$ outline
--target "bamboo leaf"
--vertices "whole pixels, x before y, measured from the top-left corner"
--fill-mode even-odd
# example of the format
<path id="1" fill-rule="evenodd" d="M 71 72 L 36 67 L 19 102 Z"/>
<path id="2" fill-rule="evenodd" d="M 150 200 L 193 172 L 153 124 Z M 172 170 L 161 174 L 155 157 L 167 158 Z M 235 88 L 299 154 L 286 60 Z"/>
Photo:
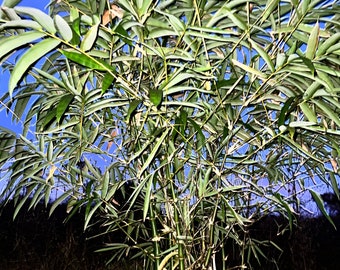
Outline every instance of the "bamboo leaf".
<path id="1" fill-rule="evenodd" d="M 154 159 L 154 158 L 158 151 L 160 147 L 163 143 L 165 139 L 168 134 L 170 129 L 166 129 L 160 137 L 156 139 L 157 141 L 155 145 L 153 146 L 152 150 L 149 154 L 147 159 L 140 170 L 138 171 L 137 176 L 139 178 L 141 177 L 144 172 L 148 167 Z"/>
<path id="2" fill-rule="evenodd" d="M 98 33 L 99 23 L 94 25 L 88 30 L 88 31 L 85 36 L 82 42 L 81 41 L 80 49 L 85 52 L 90 51 L 93 46 L 97 38 Z"/>
<path id="3" fill-rule="evenodd" d="M 163 97 L 163 92 L 162 90 L 154 89 L 149 89 L 149 96 L 150 100 L 156 107 L 160 105 L 162 101 Z"/>
<path id="4" fill-rule="evenodd" d="M 49 32 L 49 33 L 54 34 L 56 33 L 56 28 L 55 28 L 53 19 L 48 15 L 42 11 L 38 9 L 29 7 L 15 7 L 14 9 L 17 13 L 27 15 L 31 17 L 33 19 Z"/>
<path id="5" fill-rule="evenodd" d="M 325 54 L 330 47 L 339 42 L 340 38 L 340 32 L 338 32 L 334 34 L 329 38 L 322 43 L 318 48 L 317 53 L 316 51 L 316 56 L 320 57 L 321 56 Z"/>
<path id="6" fill-rule="evenodd" d="M 154 174 L 152 174 L 150 178 L 149 177 L 148 182 L 146 186 L 144 201 L 143 212 L 143 221 L 145 221 L 146 220 L 150 205 L 150 201 L 152 192 L 153 182 Z"/>
<path id="7" fill-rule="evenodd" d="M 7 7 L 12 8 L 19 4 L 22 0 L 4 0 L 2 4 L 0 5 L 3 7 Z"/>
<path id="8" fill-rule="evenodd" d="M 67 22 L 66 22 L 64 18 L 57 14 L 54 18 L 54 22 L 57 29 L 59 33 L 65 41 L 69 42 L 73 37 L 73 32 L 71 28 Z"/>
<path id="9" fill-rule="evenodd" d="M 126 118 L 126 122 L 129 123 L 130 121 L 130 119 L 132 115 L 137 108 L 142 102 L 142 101 L 137 99 L 135 100 L 134 100 L 130 102 Z"/>
<path id="10" fill-rule="evenodd" d="M 38 23 L 34 21 L 28 20 L 15 20 L 13 21 L 9 21 L 5 23 L 0 25 L 0 31 L 1 31 L 8 28 L 11 29 L 20 28 L 29 29 L 29 28 L 40 31 L 42 30 L 42 26 Z"/>
<path id="11" fill-rule="evenodd" d="M 326 116 L 330 119 L 335 122 L 338 127 L 340 127 L 340 120 L 339 116 L 336 112 L 332 110 L 330 106 L 329 106 L 325 103 L 323 101 L 313 100 L 313 104 L 314 102 L 321 110 L 324 114 Z"/>
<path id="12" fill-rule="evenodd" d="M 318 193 L 311 189 L 309 189 L 309 191 L 316 204 L 318 208 L 327 219 L 333 226 L 336 230 L 336 226 L 331 218 L 327 212 L 325 208 L 324 203 L 319 193 Z"/>
<path id="13" fill-rule="evenodd" d="M 304 101 L 305 100 L 308 100 L 313 97 L 313 96 L 316 92 L 316 91 L 320 89 L 321 85 L 318 81 L 314 81 L 306 90 L 303 96 Z"/>
<path id="14" fill-rule="evenodd" d="M 60 43 L 60 41 L 52 38 L 48 38 L 40 42 L 29 49 L 21 57 L 16 64 L 11 74 L 11 76 L 9 82 L 9 94 L 12 95 L 14 89 L 32 64 L 37 61 L 46 54 L 57 47 Z"/>
<path id="15" fill-rule="evenodd" d="M 65 55 L 65 57 L 72 61 L 82 65 L 91 69 L 102 71 L 112 71 L 113 67 L 108 64 L 104 61 L 100 59 L 96 59 L 92 57 L 91 57 L 87 54 L 80 53 L 72 51 L 61 50 L 61 53 Z"/>
<path id="16" fill-rule="evenodd" d="M 265 79 L 267 77 L 266 74 L 265 74 L 258 70 L 241 63 L 235 59 L 232 59 L 232 63 L 237 66 L 249 73 L 259 77 L 263 79 Z"/>
<path id="17" fill-rule="evenodd" d="M 291 106 L 291 105 L 293 102 L 295 98 L 296 97 L 290 97 L 285 103 L 280 112 L 279 118 L 278 121 L 278 125 L 279 127 L 285 124 L 286 119 L 287 117 L 287 113 Z"/>
<path id="18" fill-rule="evenodd" d="M 101 194 L 101 198 L 104 200 L 106 198 L 108 191 L 109 184 L 110 180 L 110 175 L 108 171 L 107 170 L 104 174 L 104 175 L 102 179 Z"/>
<path id="19" fill-rule="evenodd" d="M 103 95 L 112 84 L 114 81 L 115 77 L 111 74 L 108 72 L 107 72 L 104 77 L 102 83 L 102 90 L 101 92 Z"/>
<path id="20" fill-rule="evenodd" d="M 261 23 L 265 22 L 269 16 L 273 13 L 275 9 L 277 9 L 278 6 L 280 1 L 278 0 L 267 0 L 266 6 L 264 11 L 261 16 Z"/>
<path id="21" fill-rule="evenodd" d="M 269 55 L 255 42 L 251 39 L 249 39 L 249 40 L 252 45 L 252 46 L 264 60 L 266 63 L 271 72 L 274 72 L 275 70 L 274 64 L 273 63 Z"/>
<path id="22" fill-rule="evenodd" d="M 74 97 L 73 95 L 69 94 L 64 96 L 63 96 L 60 100 L 57 107 L 56 114 L 56 119 L 58 123 L 59 123 L 61 119 L 64 115 L 67 109 L 72 101 Z"/>
<path id="23" fill-rule="evenodd" d="M 306 102 L 303 102 L 299 104 L 300 107 L 304 114 L 311 123 L 316 124 L 317 122 L 317 118 L 315 113 L 309 106 Z"/>
<path id="24" fill-rule="evenodd" d="M 88 213 L 86 213 L 84 226 L 84 230 L 86 230 L 88 228 L 89 222 L 90 222 L 92 217 L 100 206 L 102 205 L 102 201 L 100 201 L 96 203 Z M 113 209 L 110 210 L 113 211 Z"/>
<path id="25" fill-rule="evenodd" d="M 317 49 L 319 40 L 319 31 L 320 29 L 318 21 L 313 28 L 310 34 L 307 45 L 306 54 L 306 58 L 311 60 L 314 59 L 315 53 Z"/>
<path id="26" fill-rule="evenodd" d="M 2 58 L 9 53 L 19 48 L 24 45 L 32 42 L 45 36 L 45 34 L 37 31 L 29 31 L 23 33 L 19 35 L 15 35 L 5 38 L 1 41 L 0 52 L 0 59 Z"/>

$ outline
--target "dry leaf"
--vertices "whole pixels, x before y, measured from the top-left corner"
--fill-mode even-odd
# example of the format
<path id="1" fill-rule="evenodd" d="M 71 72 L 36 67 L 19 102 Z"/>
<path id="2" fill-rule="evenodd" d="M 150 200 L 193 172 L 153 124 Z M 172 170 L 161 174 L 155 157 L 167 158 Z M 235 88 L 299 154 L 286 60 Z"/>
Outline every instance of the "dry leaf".
<path id="1" fill-rule="evenodd" d="M 112 4 L 110 9 L 105 11 L 102 17 L 102 24 L 105 26 L 116 17 L 122 19 L 123 15 L 123 10 L 114 4 Z"/>

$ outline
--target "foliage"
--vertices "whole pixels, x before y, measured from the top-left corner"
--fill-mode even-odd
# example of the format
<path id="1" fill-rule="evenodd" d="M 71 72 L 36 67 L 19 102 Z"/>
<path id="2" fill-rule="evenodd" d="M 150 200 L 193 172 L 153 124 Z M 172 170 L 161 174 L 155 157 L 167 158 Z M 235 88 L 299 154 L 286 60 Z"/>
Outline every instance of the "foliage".
<path id="1" fill-rule="evenodd" d="M 232 240 L 235 251 L 242 254 L 242 267 L 246 266 L 252 257 L 266 256 L 261 251 L 261 243 L 246 235 L 248 226 L 264 215 L 275 212 L 285 215 L 291 228 L 300 209 L 300 194 L 309 190 L 324 215 L 332 222 L 324 208 L 321 196 L 313 189 L 313 185 L 322 181 L 334 189 L 335 194 L 340 195 L 337 187 L 340 125 L 338 93 L 340 88 L 339 49 L 339 6 L 337 1 L 216 1 L 212 0 L 162 1 L 119 0 L 115 5 L 105 1 L 83 1 L 59 0 L 50 2 L 50 15 L 33 8 L 15 6 L 16 1 L 6 1 L 1 10 L 0 41 L 0 57 L 3 69 L 10 73 L 9 89 L 1 101 L 13 116 L 13 120 L 23 123 L 23 132 L 18 136 L 1 128 L 1 166 L 7 169 L 7 185 L 2 196 L 17 200 L 16 214 L 27 199 L 31 198 L 31 208 L 43 199 L 47 205 L 52 196 L 56 198 L 52 210 L 66 200 L 70 216 L 80 207 L 86 206 L 85 229 L 94 221 L 104 224 L 108 233 L 118 230 L 125 233 L 126 239 L 121 243 L 110 243 L 102 250 L 112 250 L 112 259 L 119 259 L 127 255 L 145 258 L 145 267 L 157 269 L 204 269 L 214 264 L 217 252 L 224 257 L 226 239 Z M 114 196 L 119 190 L 127 197 L 120 201 Z M 99 212 L 101 216 L 91 220 Z"/>

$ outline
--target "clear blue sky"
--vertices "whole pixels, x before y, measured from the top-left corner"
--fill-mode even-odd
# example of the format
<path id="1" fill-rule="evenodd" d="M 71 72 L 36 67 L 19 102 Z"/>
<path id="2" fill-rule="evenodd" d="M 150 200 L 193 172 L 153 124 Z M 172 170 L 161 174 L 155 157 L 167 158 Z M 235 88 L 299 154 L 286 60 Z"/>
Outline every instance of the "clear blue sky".
<path id="1" fill-rule="evenodd" d="M 20 132 L 22 130 L 21 125 L 20 123 L 16 124 L 12 123 L 12 117 L 11 113 L 7 114 L 6 109 L 4 109 L 2 104 L 0 104 L 0 126 L 10 129 L 16 132 Z M 24 6 L 35 7 L 43 10 L 47 13 L 47 6 L 49 2 L 49 0 L 22 0 L 18 5 L 20 6 Z M 8 84 L 9 74 L 8 72 L 4 72 L 0 66 L 0 96 L 2 96 L 7 92 L 8 88 Z"/>

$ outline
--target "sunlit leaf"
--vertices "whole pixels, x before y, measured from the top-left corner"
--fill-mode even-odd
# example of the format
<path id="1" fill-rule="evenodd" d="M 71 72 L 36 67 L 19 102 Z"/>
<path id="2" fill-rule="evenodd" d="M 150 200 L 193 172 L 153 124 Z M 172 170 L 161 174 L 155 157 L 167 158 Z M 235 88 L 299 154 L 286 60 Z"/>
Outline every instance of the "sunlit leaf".
<path id="1" fill-rule="evenodd" d="M 340 32 L 334 34 L 323 42 L 318 48 L 316 54 L 317 57 L 324 55 L 330 47 L 337 43 L 340 39 Z"/>
<path id="2" fill-rule="evenodd" d="M 103 71 L 111 71 L 113 68 L 108 64 L 104 61 L 100 59 L 96 59 L 86 54 L 79 53 L 74 51 L 71 51 L 61 50 L 62 54 L 63 54 L 70 60 L 89 68 L 92 69 Z"/>
<path id="3" fill-rule="evenodd" d="M 277 9 L 279 4 L 279 0 L 267 0 L 266 6 L 264 11 L 261 16 L 261 21 L 262 23 L 267 20 L 269 16 L 273 13 L 275 9 Z"/>
<path id="4" fill-rule="evenodd" d="M 311 60 L 314 58 L 317 48 L 319 40 L 319 32 L 320 28 L 319 27 L 319 23 L 317 22 L 313 28 L 310 34 L 307 45 L 306 54 L 306 58 L 311 59 Z"/>
<path id="5" fill-rule="evenodd" d="M 65 41 L 70 41 L 73 37 L 73 32 L 71 28 L 67 22 L 66 22 L 64 18 L 57 14 L 54 18 L 55 25 L 58 31 L 58 33 L 62 36 Z"/>
<path id="6" fill-rule="evenodd" d="M 314 110 L 312 110 L 306 102 L 303 102 L 299 104 L 300 107 L 304 114 L 310 122 L 314 124 L 317 123 L 317 118 Z"/>
<path id="7" fill-rule="evenodd" d="M 15 87 L 16 87 L 20 80 L 27 71 L 30 66 L 35 62 L 37 61 L 46 54 L 57 47 L 60 43 L 60 41 L 52 38 L 48 38 L 40 42 L 33 46 L 22 55 L 16 64 L 11 74 L 11 76 L 9 82 L 9 92 L 11 96 Z"/>
<path id="8" fill-rule="evenodd" d="M 48 15 L 42 11 L 38 9 L 30 7 L 15 7 L 15 11 L 20 14 L 28 15 L 29 16 L 37 22 L 50 33 L 53 34 L 55 34 L 57 30 L 56 29 L 54 25 L 53 19 Z"/>
<path id="9" fill-rule="evenodd" d="M 84 37 L 81 43 L 80 48 L 81 50 L 86 52 L 90 50 L 93 46 L 97 37 L 99 24 L 95 24 L 97 25 L 93 25 L 88 31 Z"/>
<path id="10" fill-rule="evenodd" d="M 0 52 L 0 59 L 2 58 L 9 53 L 19 48 L 23 45 L 27 44 L 44 37 L 45 35 L 46 34 L 40 32 L 34 31 L 28 31 L 30 32 L 25 32 L 19 35 L 15 35 L 6 38 L 1 41 Z"/>
<path id="11" fill-rule="evenodd" d="M 40 31 L 42 30 L 42 26 L 38 23 L 34 21 L 28 20 L 15 20 L 13 21 L 9 21 L 5 23 L 0 25 L 0 31 L 4 29 L 11 28 L 15 28 L 32 29 Z"/>

